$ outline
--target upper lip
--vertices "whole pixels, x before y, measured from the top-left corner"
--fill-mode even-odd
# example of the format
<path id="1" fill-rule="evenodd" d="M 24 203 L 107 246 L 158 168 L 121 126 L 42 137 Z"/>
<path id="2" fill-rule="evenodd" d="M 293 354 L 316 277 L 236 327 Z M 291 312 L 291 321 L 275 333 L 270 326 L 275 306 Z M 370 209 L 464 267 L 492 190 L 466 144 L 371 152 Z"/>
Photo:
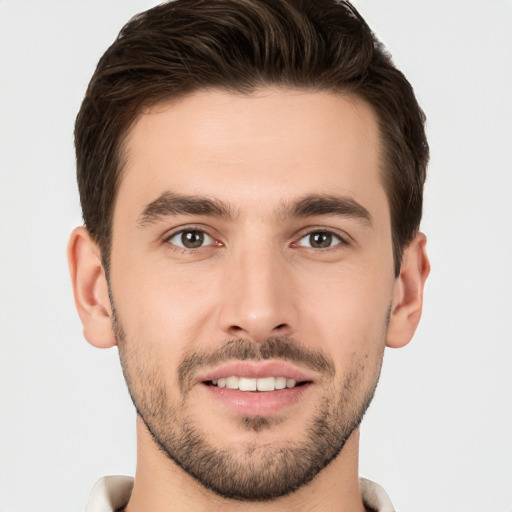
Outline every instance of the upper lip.
<path id="1" fill-rule="evenodd" d="M 297 382 L 304 382 L 316 380 L 314 374 L 286 362 L 280 361 L 264 360 L 266 361 L 238 361 L 228 362 L 213 369 L 206 370 L 198 375 L 197 382 L 206 382 L 234 376 L 249 378 L 280 377 L 284 377 L 288 379 L 293 379 Z"/>

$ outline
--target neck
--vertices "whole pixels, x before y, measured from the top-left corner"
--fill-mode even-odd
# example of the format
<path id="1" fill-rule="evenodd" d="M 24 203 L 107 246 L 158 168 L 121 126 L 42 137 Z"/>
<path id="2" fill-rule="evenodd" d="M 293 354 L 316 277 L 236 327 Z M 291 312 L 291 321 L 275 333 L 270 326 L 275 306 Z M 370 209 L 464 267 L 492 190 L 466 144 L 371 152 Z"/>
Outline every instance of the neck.
<path id="1" fill-rule="evenodd" d="M 205 488 L 167 457 L 158 449 L 142 421 L 137 419 L 137 467 L 133 492 L 125 512 L 141 512 L 149 510 L 153 512 L 163 512 L 171 509 L 176 512 L 193 510 L 199 512 L 217 510 L 224 512 L 280 512 L 284 510 L 292 512 L 364 512 L 364 508 L 359 487 L 358 466 L 359 430 L 354 431 L 347 441 L 341 453 L 309 483 L 289 495 L 269 501 L 259 502 L 247 502 L 223 498 Z"/>

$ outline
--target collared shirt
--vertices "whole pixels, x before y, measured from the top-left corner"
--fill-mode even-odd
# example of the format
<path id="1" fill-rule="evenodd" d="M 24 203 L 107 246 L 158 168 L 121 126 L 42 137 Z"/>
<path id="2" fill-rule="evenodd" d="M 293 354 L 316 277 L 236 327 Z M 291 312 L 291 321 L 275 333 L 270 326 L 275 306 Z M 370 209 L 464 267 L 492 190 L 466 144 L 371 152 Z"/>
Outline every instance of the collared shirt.
<path id="1" fill-rule="evenodd" d="M 84 512 L 114 512 L 125 507 L 128 503 L 133 487 L 133 478 L 126 476 L 107 476 L 99 480 L 95 485 L 93 489 L 87 506 Z M 364 503 L 366 507 L 376 512 L 396 512 L 388 496 L 382 487 L 375 483 L 364 478 L 360 478 L 360 486 Z"/>

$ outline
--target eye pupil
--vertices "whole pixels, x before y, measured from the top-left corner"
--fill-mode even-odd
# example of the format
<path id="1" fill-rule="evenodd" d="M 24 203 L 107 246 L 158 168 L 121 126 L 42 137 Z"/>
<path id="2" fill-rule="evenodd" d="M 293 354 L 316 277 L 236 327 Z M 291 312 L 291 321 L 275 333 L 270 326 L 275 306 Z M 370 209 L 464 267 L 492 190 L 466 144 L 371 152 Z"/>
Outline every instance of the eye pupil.
<path id="1" fill-rule="evenodd" d="M 189 248 L 197 248 L 202 246 L 204 242 L 204 234 L 200 231 L 196 231 L 186 231 L 182 233 L 181 237 L 181 241 L 184 247 Z"/>
<path id="2" fill-rule="evenodd" d="M 326 248 L 331 246 L 332 242 L 332 234 L 320 232 L 310 234 L 310 243 L 311 247 L 318 248 Z"/>

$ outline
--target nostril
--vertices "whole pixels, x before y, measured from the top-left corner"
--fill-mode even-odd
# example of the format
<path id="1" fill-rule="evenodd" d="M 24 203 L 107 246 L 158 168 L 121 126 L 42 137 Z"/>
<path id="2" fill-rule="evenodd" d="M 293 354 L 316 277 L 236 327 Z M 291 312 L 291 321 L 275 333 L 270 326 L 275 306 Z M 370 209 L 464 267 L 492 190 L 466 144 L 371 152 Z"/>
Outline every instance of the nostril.
<path id="1" fill-rule="evenodd" d="M 255 320 L 248 323 L 247 328 L 242 325 L 230 324 L 226 331 L 230 336 L 237 337 L 246 337 L 257 341 L 261 341 L 269 337 L 290 335 L 291 331 L 290 324 L 286 322 L 278 324 L 271 328 L 268 327 L 272 325 L 267 323 L 264 320 L 260 321 Z"/>

